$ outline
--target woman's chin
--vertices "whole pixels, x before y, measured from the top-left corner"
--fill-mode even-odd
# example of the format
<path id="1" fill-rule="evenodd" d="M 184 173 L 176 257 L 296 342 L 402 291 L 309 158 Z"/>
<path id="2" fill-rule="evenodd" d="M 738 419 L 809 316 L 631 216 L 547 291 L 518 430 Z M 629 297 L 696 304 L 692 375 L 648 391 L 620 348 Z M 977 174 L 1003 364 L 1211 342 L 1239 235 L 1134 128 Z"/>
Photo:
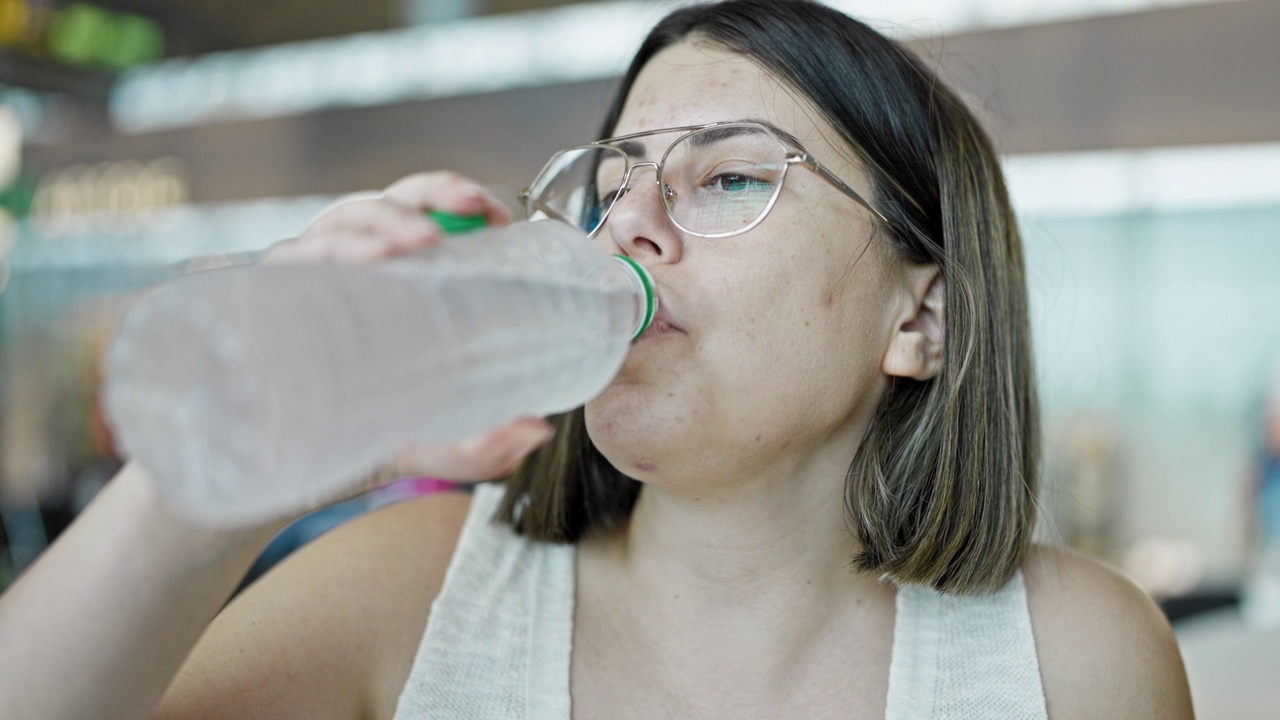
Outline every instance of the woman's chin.
<path id="1" fill-rule="evenodd" d="M 636 403 L 634 398 L 621 397 L 632 393 L 611 391 L 587 404 L 584 416 L 587 431 L 594 445 L 615 468 L 631 477 L 640 480 L 659 472 L 662 465 L 673 462 L 689 439 L 687 432 L 682 432 L 670 413 L 656 412 L 652 406 Z"/>

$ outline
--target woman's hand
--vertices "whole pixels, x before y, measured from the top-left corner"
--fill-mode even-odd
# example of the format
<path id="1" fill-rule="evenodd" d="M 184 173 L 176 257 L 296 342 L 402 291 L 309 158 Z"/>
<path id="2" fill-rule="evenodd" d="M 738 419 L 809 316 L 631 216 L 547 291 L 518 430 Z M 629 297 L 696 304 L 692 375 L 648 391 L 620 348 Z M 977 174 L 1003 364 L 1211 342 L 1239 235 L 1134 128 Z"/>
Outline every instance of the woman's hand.
<path id="1" fill-rule="evenodd" d="M 490 227 L 510 223 L 510 212 L 478 184 L 453 172 L 434 172 L 410 175 L 387 187 L 383 192 L 351 196 L 339 201 L 318 215 L 297 239 L 283 241 L 270 248 L 264 258 L 264 262 L 320 261 L 343 262 L 367 262 L 381 260 L 418 250 L 437 242 L 443 234 L 439 226 L 428 217 L 427 211 L 438 210 L 464 216 L 483 215 Z"/>
<path id="2" fill-rule="evenodd" d="M 440 210 L 458 215 L 483 215 L 490 227 L 510 223 L 510 212 L 479 185 L 453 172 L 435 172 L 411 175 L 392 184 L 381 193 L 359 196 L 340 201 L 315 218 L 299 238 L 277 244 L 268 251 L 262 262 L 373 262 L 413 252 L 439 241 L 443 234 L 439 226 L 428 217 L 427 210 Z M 484 481 L 512 472 L 522 458 L 552 437 L 551 425 L 541 418 L 521 418 L 459 442 L 443 444 L 418 444 L 402 449 L 388 466 L 366 479 L 365 490 L 401 475 L 427 475 L 462 481 Z"/>

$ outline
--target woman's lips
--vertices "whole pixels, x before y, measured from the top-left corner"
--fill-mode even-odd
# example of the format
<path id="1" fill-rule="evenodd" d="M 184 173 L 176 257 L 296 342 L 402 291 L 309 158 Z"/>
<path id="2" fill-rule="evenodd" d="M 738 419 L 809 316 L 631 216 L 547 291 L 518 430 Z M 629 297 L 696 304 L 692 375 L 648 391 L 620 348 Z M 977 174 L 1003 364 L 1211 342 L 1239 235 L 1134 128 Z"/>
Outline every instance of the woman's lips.
<path id="1" fill-rule="evenodd" d="M 648 336 L 661 335 L 684 332 L 665 307 L 661 307 L 648 328 L 642 336 Z"/>
<path id="2" fill-rule="evenodd" d="M 646 333 L 659 334 L 668 333 L 678 331 L 678 328 L 676 328 L 669 323 L 663 320 L 655 318 Z"/>

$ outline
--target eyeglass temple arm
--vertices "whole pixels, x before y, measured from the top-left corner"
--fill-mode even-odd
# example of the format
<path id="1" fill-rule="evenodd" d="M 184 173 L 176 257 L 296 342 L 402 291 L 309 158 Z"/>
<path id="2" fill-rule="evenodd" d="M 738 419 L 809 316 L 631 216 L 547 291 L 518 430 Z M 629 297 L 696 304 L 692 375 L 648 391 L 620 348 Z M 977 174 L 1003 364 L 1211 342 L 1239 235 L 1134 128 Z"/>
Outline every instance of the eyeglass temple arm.
<path id="1" fill-rule="evenodd" d="M 888 227 L 892 228 L 892 224 L 879 210 L 874 207 L 864 198 L 821 164 L 805 153 L 791 153 L 788 158 L 789 162 L 801 164 L 813 171 L 826 181 L 867 209 Z"/>
<path id="2" fill-rule="evenodd" d="M 530 193 L 529 189 L 520 191 L 519 198 L 526 206 L 526 210 L 531 214 L 534 209 L 542 212 L 553 219 L 573 227 L 578 227 L 578 223 L 540 202 L 534 200 Z"/>

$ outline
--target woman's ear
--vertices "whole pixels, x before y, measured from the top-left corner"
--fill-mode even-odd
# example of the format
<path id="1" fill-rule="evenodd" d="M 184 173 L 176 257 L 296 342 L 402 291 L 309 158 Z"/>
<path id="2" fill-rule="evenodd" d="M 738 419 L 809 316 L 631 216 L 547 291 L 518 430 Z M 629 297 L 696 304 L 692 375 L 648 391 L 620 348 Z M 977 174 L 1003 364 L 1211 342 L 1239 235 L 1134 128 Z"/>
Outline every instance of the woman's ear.
<path id="1" fill-rule="evenodd" d="M 930 264 L 910 268 L 906 272 L 908 312 L 898 320 L 882 363 L 882 371 L 889 376 L 926 380 L 936 376 L 942 371 L 945 354 L 945 281 L 937 265 Z"/>

